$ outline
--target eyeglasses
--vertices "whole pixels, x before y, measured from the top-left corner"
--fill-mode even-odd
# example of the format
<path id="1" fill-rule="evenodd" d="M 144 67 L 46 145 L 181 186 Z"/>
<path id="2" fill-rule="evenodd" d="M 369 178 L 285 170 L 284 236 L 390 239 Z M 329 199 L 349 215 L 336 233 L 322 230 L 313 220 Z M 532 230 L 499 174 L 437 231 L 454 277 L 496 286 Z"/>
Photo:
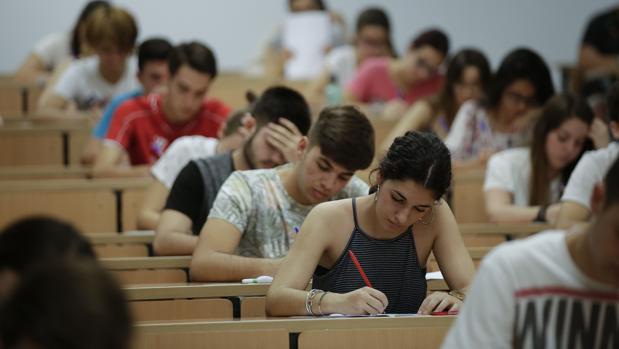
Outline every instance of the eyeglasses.
<path id="1" fill-rule="evenodd" d="M 511 102 L 515 104 L 520 104 L 520 103 L 524 104 L 529 107 L 533 107 L 538 105 L 537 101 L 535 97 L 536 96 L 526 96 L 516 92 L 510 91 L 506 91 L 505 94 L 506 96 L 510 101 Z"/>

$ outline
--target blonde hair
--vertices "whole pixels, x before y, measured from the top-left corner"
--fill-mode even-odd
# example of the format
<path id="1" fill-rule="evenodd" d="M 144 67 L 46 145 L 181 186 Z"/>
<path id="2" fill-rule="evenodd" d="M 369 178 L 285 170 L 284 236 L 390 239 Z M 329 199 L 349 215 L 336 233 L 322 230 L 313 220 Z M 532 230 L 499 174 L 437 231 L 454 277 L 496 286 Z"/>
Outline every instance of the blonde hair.
<path id="1" fill-rule="evenodd" d="M 134 47 L 138 32 L 137 25 L 132 15 L 125 10 L 119 7 L 112 6 L 97 9 L 89 16 L 85 26 L 85 35 L 87 43 L 93 48 L 97 48 L 106 45 L 111 45 L 123 52 L 130 52 Z"/>

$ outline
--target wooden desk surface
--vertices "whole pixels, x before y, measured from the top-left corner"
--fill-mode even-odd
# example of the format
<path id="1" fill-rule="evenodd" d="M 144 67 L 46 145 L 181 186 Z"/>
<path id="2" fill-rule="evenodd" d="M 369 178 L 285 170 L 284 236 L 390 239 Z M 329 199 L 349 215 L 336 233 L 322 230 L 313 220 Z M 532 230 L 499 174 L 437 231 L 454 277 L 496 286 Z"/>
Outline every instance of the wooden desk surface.
<path id="1" fill-rule="evenodd" d="M 185 269 L 190 267 L 191 256 L 158 256 L 156 257 L 132 257 L 104 258 L 100 259 L 101 263 L 107 268 L 111 270 L 125 270 L 148 269 L 174 269 L 176 268 Z M 484 257 L 492 248 L 490 247 L 470 247 L 468 250 L 473 260 L 478 260 Z"/>
<path id="2" fill-rule="evenodd" d="M 514 224 L 466 223 L 458 225 L 462 234 L 500 235 L 511 235 L 515 237 L 522 237 L 542 231 L 552 227 L 546 224 Z M 139 243 L 148 244 L 153 242 L 154 236 L 154 231 L 131 231 L 133 232 L 115 233 L 85 234 L 93 244 L 126 244 Z"/>
<path id="3" fill-rule="evenodd" d="M 152 182 L 152 178 L 143 178 L 102 179 L 84 179 L 80 178 L 66 179 L 52 179 L 36 181 L 28 180 L 12 180 L 0 181 L 0 192 L 13 192 L 36 191 L 57 191 L 80 190 L 97 190 L 106 189 L 115 190 L 138 189 L 144 189 Z"/>
<path id="4" fill-rule="evenodd" d="M 127 299 L 133 301 L 176 299 L 215 298 L 219 298 L 239 296 L 265 296 L 271 284 L 252 284 L 230 283 L 176 283 L 174 284 L 134 285 L 128 285 L 123 288 L 125 292 Z M 444 280 L 428 280 L 427 284 L 430 291 L 438 291 L 449 290 Z"/>
<path id="5" fill-rule="evenodd" d="M 136 324 L 134 328 L 143 333 L 190 332 L 233 330 L 285 329 L 290 332 L 300 332 L 310 330 L 335 329 L 353 329 L 423 327 L 450 327 L 456 316 L 414 316 L 385 317 L 340 318 L 328 317 L 295 317 L 283 318 L 249 319 L 226 321 L 182 321 L 160 322 L 144 322 Z"/>
<path id="6" fill-rule="evenodd" d="M 152 300 L 173 299 L 196 298 L 219 298 L 237 296 L 265 296 L 271 284 L 252 284 L 230 283 L 186 283 L 184 284 L 137 285 L 123 287 L 128 300 Z"/>
<path id="7" fill-rule="evenodd" d="M 103 266 L 111 270 L 125 270 L 148 269 L 185 269 L 190 267 L 191 256 L 159 256 L 157 257 L 133 257 L 111 258 L 103 258 L 98 260 L 103 264 Z"/>
<path id="8" fill-rule="evenodd" d="M 34 165 L 28 165 L 24 166 L 4 166 L 0 167 L 0 180 L 17 180 L 43 178 L 47 179 L 54 178 L 85 178 L 91 173 L 91 168 L 82 166 L 69 166 L 47 165 L 42 166 Z"/>
<path id="9" fill-rule="evenodd" d="M 86 234 L 85 235 L 90 241 L 93 245 L 118 244 L 150 244 L 153 242 L 155 233 L 152 231 L 131 231 L 133 232 L 113 233 L 108 233 Z"/>

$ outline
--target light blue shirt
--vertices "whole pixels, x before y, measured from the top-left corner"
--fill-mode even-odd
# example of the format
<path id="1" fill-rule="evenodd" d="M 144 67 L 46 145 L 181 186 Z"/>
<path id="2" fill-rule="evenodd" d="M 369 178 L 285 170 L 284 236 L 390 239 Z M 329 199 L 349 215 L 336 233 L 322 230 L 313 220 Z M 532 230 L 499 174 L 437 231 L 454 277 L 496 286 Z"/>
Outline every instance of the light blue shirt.
<path id="1" fill-rule="evenodd" d="M 93 130 L 92 136 L 97 139 L 103 139 L 106 135 L 110 124 L 113 117 L 118 107 L 126 101 L 143 95 L 143 91 L 140 89 L 134 91 L 121 94 L 118 95 L 111 100 L 105 109 L 103 113 L 101 118 Z"/>

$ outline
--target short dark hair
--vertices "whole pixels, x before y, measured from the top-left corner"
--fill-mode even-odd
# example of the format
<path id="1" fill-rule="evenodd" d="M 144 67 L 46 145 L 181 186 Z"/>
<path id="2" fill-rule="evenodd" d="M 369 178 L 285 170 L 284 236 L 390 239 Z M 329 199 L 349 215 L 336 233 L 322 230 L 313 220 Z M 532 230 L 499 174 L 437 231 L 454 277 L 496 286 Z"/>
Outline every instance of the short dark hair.
<path id="1" fill-rule="evenodd" d="M 354 171 L 367 168 L 371 163 L 374 156 L 375 146 L 375 137 L 374 130 L 371 123 L 365 115 L 355 107 L 351 106 L 337 106 L 323 109 L 319 115 L 318 119 L 309 132 L 309 147 L 319 146 L 322 154 L 350 171 Z"/>
<path id="2" fill-rule="evenodd" d="M 4 303 L 0 312 L 0 336 L 4 345 L 9 348 L 14 347 L 25 341 L 33 343 L 37 347 L 52 349 L 58 348 L 87 349 L 111 348 L 128 349 L 130 345 L 132 322 L 126 299 L 122 290 L 112 276 L 93 260 L 57 260 L 39 266 L 26 273 L 10 298 Z"/>
<path id="3" fill-rule="evenodd" d="M 185 43 L 180 44 L 172 49 L 168 57 L 168 63 L 170 74 L 171 76 L 175 75 L 182 65 L 186 64 L 193 69 L 203 73 L 208 74 L 211 78 L 215 78 L 217 74 L 217 68 L 216 59 L 211 49 L 205 45 L 194 40 L 193 42 Z"/>
<path id="4" fill-rule="evenodd" d="M 256 120 L 257 126 L 259 128 L 266 125 L 270 122 L 277 123 L 279 118 L 285 118 L 292 122 L 299 130 L 304 135 L 306 135 L 311 125 L 311 115 L 309 107 L 304 97 L 298 92 L 293 89 L 282 86 L 275 86 L 269 88 L 263 92 L 253 104 L 251 108 L 251 113 Z"/>
<path id="5" fill-rule="evenodd" d="M 85 7 L 82 10 L 75 23 L 71 32 L 71 42 L 70 47 L 73 58 L 79 58 L 82 44 L 80 34 L 80 27 L 84 25 L 89 16 L 96 10 L 102 7 L 107 8 L 111 7 L 110 6 L 109 2 L 100 0 L 95 0 L 87 3 Z"/>
<path id="6" fill-rule="evenodd" d="M 525 48 L 519 48 L 510 52 L 502 61 L 495 75 L 488 94 L 488 106 L 493 107 L 498 106 L 506 88 L 514 82 L 521 79 L 528 80 L 535 88 L 535 100 L 538 105 L 543 105 L 555 92 L 549 69 L 542 57 L 531 49 Z"/>
<path id="7" fill-rule="evenodd" d="M 608 121 L 614 121 L 619 123 L 619 83 L 613 84 L 608 93 L 607 99 Z"/>
<path id="8" fill-rule="evenodd" d="M 609 207 L 616 204 L 619 204 L 619 157 L 617 157 L 609 170 L 606 175 L 604 183 L 605 183 L 605 207 Z"/>
<path id="9" fill-rule="evenodd" d="M 433 191 L 436 200 L 444 195 L 448 189 L 452 180 L 451 159 L 450 153 L 445 145 L 434 133 L 426 132 L 411 131 L 402 136 L 396 138 L 392 144 L 384 157 L 380 162 L 378 169 L 383 181 L 388 180 L 412 180 L 426 188 Z"/>
<path id="10" fill-rule="evenodd" d="M 0 269 L 9 268 L 20 274 L 35 265 L 55 259 L 77 257 L 95 259 L 95 252 L 87 239 L 71 225 L 53 218 L 43 217 L 30 217 L 16 222 L 5 228 L 0 236 Z"/>
<path id="11" fill-rule="evenodd" d="M 138 67 L 141 72 L 144 67 L 148 62 L 155 61 L 162 61 L 167 60 L 168 56 L 172 50 L 172 46 L 170 42 L 165 39 L 161 38 L 152 38 L 142 42 L 138 48 Z"/>
<path id="12" fill-rule="evenodd" d="M 423 32 L 416 37 L 411 43 L 409 49 L 414 50 L 418 49 L 424 46 L 429 46 L 435 49 L 443 54 L 445 57 L 449 51 L 449 40 L 447 36 L 444 32 L 439 29 L 430 29 Z"/>
<path id="13" fill-rule="evenodd" d="M 359 33 L 364 27 L 369 26 L 377 26 L 383 28 L 389 35 L 391 32 L 391 27 L 389 18 L 386 12 L 382 8 L 376 7 L 371 7 L 365 9 L 361 12 L 357 18 L 356 23 L 356 32 Z"/>

